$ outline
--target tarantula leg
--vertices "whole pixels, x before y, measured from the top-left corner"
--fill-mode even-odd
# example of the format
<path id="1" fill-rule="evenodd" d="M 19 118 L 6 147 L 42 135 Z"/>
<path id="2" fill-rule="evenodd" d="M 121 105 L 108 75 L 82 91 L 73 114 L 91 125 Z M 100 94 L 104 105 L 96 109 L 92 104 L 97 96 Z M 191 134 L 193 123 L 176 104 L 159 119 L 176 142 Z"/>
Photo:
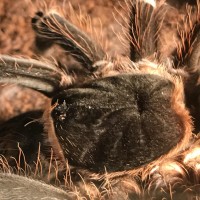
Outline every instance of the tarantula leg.
<path id="1" fill-rule="evenodd" d="M 184 21 L 184 29 L 182 30 L 181 31 L 179 27 L 178 30 L 178 35 L 180 39 L 180 43 L 177 46 L 177 48 L 172 55 L 173 55 L 174 63 L 175 67 L 177 68 L 181 66 L 186 66 L 186 70 L 189 72 L 193 72 L 197 70 L 200 63 L 199 62 L 200 52 L 199 54 L 200 46 L 200 13 L 199 9 L 200 9 L 199 1 L 197 1 L 197 6 L 196 4 L 197 9 L 195 19 L 193 19 L 192 15 L 194 15 L 191 5 L 187 7 L 187 13 L 186 17 Z"/>
<path id="2" fill-rule="evenodd" d="M 0 198 L 3 199 L 25 199 L 29 200 L 34 199 L 59 199 L 57 200 L 66 199 L 71 200 L 76 199 L 76 195 L 58 188 L 52 186 L 41 182 L 37 180 L 29 179 L 29 178 L 13 174 L 7 173 L 2 173 L 1 171 L 0 176 L 0 181 L 1 189 Z"/>
<path id="3" fill-rule="evenodd" d="M 189 6 L 187 8 L 187 14 L 184 21 L 184 26 L 183 30 L 178 29 L 178 35 L 180 39 L 180 43 L 177 46 L 177 48 L 172 55 L 173 56 L 174 66 L 176 68 L 184 68 L 185 72 L 187 73 L 187 77 L 184 77 L 184 83 L 186 104 L 189 109 L 192 116 L 194 120 L 194 125 L 195 129 L 194 132 L 198 133 L 200 130 L 200 74 L 200 20 L 200 2 L 197 0 L 196 8 Z M 195 9 L 196 14 L 197 15 L 193 14 Z"/>
<path id="4" fill-rule="evenodd" d="M 132 11 L 130 15 L 129 31 L 130 43 L 130 57 L 132 61 L 136 62 L 141 59 L 152 55 L 157 52 L 158 54 L 159 52 L 159 47 L 158 43 L 159 39 L 159 31 L 162 24 L 162 20 L 164 16 L 165 12 L 164 11 L 165 6 L 161 5 L 156 7 L 156 5 L 150 4 L 149 5 L 148 1 L 144 1 L 136 0 L 136 2 L 132 4 Z"/>
<path id="5" fill-rule="evenodd" d="M 31 88 L 40 92 L 49 97 L 51 97 L 60 90 L 67 85 L 71 84 L 71 77 L 68 76 L 63 72 L 59 69 L 52 65 L 45 63 L 40 62 L 36 60 L 31 59 L 15 58 L 9 56 L 1 55 L 0 56 L 0 83 L 12 83 L 17 84 Z"/>
<path id="6" fill-rule="evenodd" d="M 43 16 L 45 15 L 40 12 L 38 12 L 32 20 L 32 25 L 37 35 L 37 42 L 41 41 L 43 44 L 45 40 L 51 43 L 49 45 L 53 43 L 60 45 L 63 49 L 70 53 L 73 57 L 85 67 L 89 70 L 91 71 L 95 70 L 93 66 L 94 63 L 98 61 L 103 60 L 106 56 L 106 55 L 102 48 L 99 46 L 93 41 L 84 33 L 76 27 L 66 20 L 57 14 L 53 13 L 48 13 L 50 14 Z"/>

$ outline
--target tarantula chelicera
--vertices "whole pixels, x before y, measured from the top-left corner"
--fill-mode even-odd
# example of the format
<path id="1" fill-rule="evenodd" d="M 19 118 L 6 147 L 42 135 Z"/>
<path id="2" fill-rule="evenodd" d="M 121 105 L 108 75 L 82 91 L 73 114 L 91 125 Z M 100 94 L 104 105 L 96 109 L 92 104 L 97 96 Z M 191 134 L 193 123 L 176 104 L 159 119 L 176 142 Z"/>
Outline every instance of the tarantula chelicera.
<path id="1" fill-rule="evenodd" d="M 198 160 L 199 152 L 199 139 L 191 132 L 199 133 L 199 56 L 200 4 L 198 0 L 194 9 L 187 7 L 187 14 L 182 29 L 178 27 L 178 35 L 181 41 L 170 57 L 166 57 L 161 50 L 160 32 L 167 4 L 163 3 L 151 4 L 145 1 L 137 1 L 131 2 L 130 13 L 129 32 L 127 36 L 130 42 L 130 57 L 110 58 L 100 45 L 96 43 L 86 34 L 55 12 L 38 12 L 32 19 L 32 26 L 36 34 L 36 45 L 43 50 L 51 48 L 55 43 L 71 54 L 81 65 L 85 70 L 85 78 L 83 82 L 78 81 L 79 73 L 71 75 L 65 67 L 29 59 L 20 59 L 4 55 L 0 55 L 0 82 L 20 84 L 38 91 L 51 99 L 44 113 L 40 111 L 29 112 L 16 117 L 1 125 L 0 130 L 1 137 L 14 140 L 20 151 L 14 155 L 9 153 L 10 143 L 2 143 L 2 167 L 1 180 L 3 191 L 2 196 L 13 196 L 30 199 L 34 198 L 39 199 L 44 197 L 62 199 L 86 198 L 91 199 L 147 199 L 152 198 L 191 199 L 199 196 L 199 164 Z M 21 170 L 27 173 L 28 167 L 35 159 L 37 172 L 45 161 L 49 165 L 56 164 L 56 179 L 60 178 L 60 187 L 65 186 L 65 191 L 26 177 L 4 173 L 11 169 L 15 172 Z M 48 166 L 46 172 L 50 181 L 51 167 Z M 17 158 L 23 154 L 24 159 L 17 163 Z M 17 191 L 13 183 L 22 187 Z M 43 187 L 45 192 L 34 192 Z M 52 151 L 46 149 L 50 146 Z M 38 151 L 38 143 L 40 143 L 40 147 Z M 15 159 L 9 159 L 12 155 Z M 32 190 L 26 190 L 30 186 Z M 12 191 L 7 193 L 8 189 Z"/>

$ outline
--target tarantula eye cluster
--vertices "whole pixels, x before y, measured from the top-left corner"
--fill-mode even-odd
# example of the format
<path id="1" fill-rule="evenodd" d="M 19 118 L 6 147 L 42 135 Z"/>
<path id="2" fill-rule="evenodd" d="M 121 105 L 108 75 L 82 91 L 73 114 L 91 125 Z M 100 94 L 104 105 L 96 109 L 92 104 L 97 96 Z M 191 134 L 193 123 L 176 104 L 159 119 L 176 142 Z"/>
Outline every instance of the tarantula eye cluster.
<path id="1" fill-rule="evenodd" d="M 58 14 L 51 12 L 47 13 L 39 11 L 32 20 L 32 27 L 35 32 L 37 45 L 41 50 L 49 49 L 54 44 L 58 45 L 74 57 L 88 73 L 89 78 L 78 84 L 76 77 L 69 74 L 65 68 L 29 59 L 19 59 L 4 55 L 0 56 L 0 81 L 4 83 L 13 83 L 22 85 L 38 91 L 50 98 L 51 102 L 43 113 L 29 113 L 12 120 L 2 127 L 12 125 L 16 131 L 20 130 L 24 138 L 20 144 L 23 150 L 36 142 L 28 139 L 34 135 L 36 141 L 42 143 L 41 154 L 46 158 L 48 153 L 44 150 L 49 144 L 52 149 L 54 155 L 59 161 L 62 168 L 73 171 L 69 175 L 82 191 L 79 179 L 84 178 L 84 183 L 88 188 L 86 193 L 97 198 L 96 194 L 92 194 L 93 184 L 99 193 L 107 187 L 107 178 L 111 179 L 111 186 L 117 191 L 117 195 L 122 194 L 129 194 L 130 199 L 136 199 L 137 195 L 141 195 L 141 188 L 145 181 L 152 187 L 158 183 L 164 183 L 164 179 L 160 181 L 159 173 L 166 175 L 167 169 L 164 161 L 176 158 L 178 163 L 184 162 L 183 156 L 178 158 L 177 154 L 182 153 L 194 139 L 192 132 L 192 121 L 188 110 L 192 110 L 193 117 L 198 115 L 197 111 L 192 109 L 194 104 L 199 100 L 194 89 L 198 83 L 199 74 L 197 68 L 198 64 L 199 34 L 199 9 L 195 14 L 195 23 L 192 22 L 190 17 L 191 13 L 189 8 L 185 23 L 189 27 L 178 33 L 181 38 L 181 42 L 173 53 L 168 64 L 162 60 L 165 56 L 160 48 L 161 44 L 160 32 L 162 28 L 164 15 L 167 4 L 136 0 L 132 2 L 129 27 L 130 53 L 129 59 L 123 57 L 120 61 L 116 58 L 109 59 L 106 52 L 86 34 Z M 42 119 L 38 122 L 23 127 L 22 123 L 33 117 Z M 35 126 L 31 134 L 27 134 L 27 126 Z M 6 131 L 2 128 L 0 134 L 5 137 Z M 35 156 L 35 151 L 31 153 L 31 158 Z M 144 191 L 144 199 L 148 195 Z M 183 173 L 181 166 L 179 172 Z M 173 159 L 172 165 L 176 166 Z M 195 7 L 199 8 L 199 2 Z M 65 173 L 66 179 L 69 174 Z"/>

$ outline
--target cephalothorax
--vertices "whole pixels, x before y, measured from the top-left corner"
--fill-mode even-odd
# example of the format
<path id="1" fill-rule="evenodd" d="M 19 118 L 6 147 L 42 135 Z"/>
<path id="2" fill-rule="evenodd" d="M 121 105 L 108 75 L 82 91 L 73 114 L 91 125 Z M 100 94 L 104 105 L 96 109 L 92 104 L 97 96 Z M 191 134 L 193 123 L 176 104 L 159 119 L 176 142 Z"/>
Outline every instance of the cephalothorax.
<path id="1" fill-rule="evenodd" d="M 140 171 L 147 166 L 156 167 L 156 161 L 175 156 L 187 147 L 192 136 L 192 121 L 185 104 L 190 108 L 190 99 L 189 95 L 195 93 L 193 89 L 198 82 L 198 77 L 199 19 L 199 9 L 197 12 L 194 25 L 191 25 L 190 16 L 185 21 L 192 26 L 181 32 L 182 42 L 174 53 L 171 62 L 167 62 L 161 54 L 159 32 L 161 28 L 166 6 L 163 2 L 156 6 L 142 1 L 137 1 L 131 4 L 129 35 L 130 41 L 130 58 L 110 58 L 99 45 L 95 43 L 83 32 L 56 13 L 49 13 L 37 12 L 32 21 L 33 29 L 35 30 L 38 47 L 49 48 L 55 43 L 71 54 L 85 69 L 87 73 L 86 81 L 79 83 L 76 76 L 70 76 L 65 68 L 59 68 L 53 65 L 33 60 L 19 59 L 1 55 L 0 60 L 0 82 L 20 84 L 34 89 L 51 98 L 51 103 L 47 108 L 43 115 L 40 126 L 44 127 L 44 136 L 52 147 L 54 154 L 64 166 L 67 160 L 70 167 L 93 173 L 100 174 L 101 180 L 105 171 L 111 173 L 111 177 L 126 177 L 136 170 Z M 196 83 L 192 80 L 197 76 Z M 128 189 L 125 193 L 131 193 Z"/>

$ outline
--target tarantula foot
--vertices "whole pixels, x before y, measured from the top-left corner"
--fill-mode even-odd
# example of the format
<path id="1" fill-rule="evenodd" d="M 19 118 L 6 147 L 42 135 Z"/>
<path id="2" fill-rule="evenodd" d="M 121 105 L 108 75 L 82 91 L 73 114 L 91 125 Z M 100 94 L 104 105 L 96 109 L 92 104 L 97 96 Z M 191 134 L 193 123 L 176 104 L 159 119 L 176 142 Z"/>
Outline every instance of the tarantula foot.
<path id="1" fill-rule="evenodd" d="M 37 13 L 36 11 L 34 18 L 33 16 L 31 23 L 32 21 L 32 27 L 36 33 L 35 44 L 38 50 L 43 51 L 44 51 L 52 46 L 53 43 L 49 38 L 45 37 L 49 31 L 48 32 L 48 27 L 46 23 L 45 22 L 47 19 L 42 11 L 38 11 Z"/>
<path id="2" fill-rule="evenodd" d="M 40 17 L 44 17 L 42 16 L 44 15 L 42 11 L 39 11 L 34 14 Z"/>
<path id="3" fill-rule="evenodd" d="M 37 11 L 39 12 L 36 12 L 34 17 L 32 19 L 32 25 L 35 25 L 44 15 L 45 14 L 41 11 Z"/>
<path id="4" fill-rule="evenodd" d="M 36 12 L 34 17 L 32 18 L 32 22 L 31 20 L 33 30 L 35 31 L 38 36 L 39 34 L 39 36 L 44 38 L 50 31 L 49 32 L 48 22 L 47 24 L 48 17 L 44 15 L 45 14 L 41 11 L 37 11 L 39 12 Z"/>

